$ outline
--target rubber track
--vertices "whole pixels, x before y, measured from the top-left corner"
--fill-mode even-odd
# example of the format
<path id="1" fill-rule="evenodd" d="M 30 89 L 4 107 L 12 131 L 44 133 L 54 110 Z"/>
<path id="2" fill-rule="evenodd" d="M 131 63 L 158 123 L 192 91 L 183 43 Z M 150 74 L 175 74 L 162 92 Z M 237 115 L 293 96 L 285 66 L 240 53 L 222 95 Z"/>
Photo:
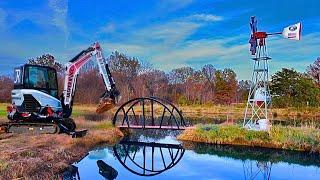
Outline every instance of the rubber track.
<path id="1" fill-rule="evenodd" d="M 59 132 L 57 125 L 52 123 L 2 123 L 4 124 L 0 124 L 1 129 L 5 128 L 5 130 L 7 133 L 11 133 L 10 129 L 12 130 L 14 130 L 10 128 L 17 128 L 22 127 L 21 131 L 26 131 L 27 128 L 30 132 L 32 132 L 38 134 L 55 134 Z M 45 130 L 40 130 L 41 127 L 55 127 L 55 129 L 53 132 L 52 130 L 45 132 Z M 16 133 L 18 132 L 14 132 L 12 133 Z"/>

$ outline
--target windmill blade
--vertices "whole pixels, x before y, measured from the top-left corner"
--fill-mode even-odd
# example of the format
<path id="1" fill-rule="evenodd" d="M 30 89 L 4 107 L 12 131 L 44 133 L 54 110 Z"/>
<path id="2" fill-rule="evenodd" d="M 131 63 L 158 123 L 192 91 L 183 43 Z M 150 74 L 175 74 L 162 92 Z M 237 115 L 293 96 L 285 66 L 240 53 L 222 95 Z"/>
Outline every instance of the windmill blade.
<path id="1" fill-rule="evenodd" d="M 257 39 L 256 39 L 254 34 L 257 32 L 257 19 L 256 21 L 255 16 L 252 16 L 251 18 L 250 25 L 251 33 L 249 41 L 250 45 L 250 49 L 251 55 L 255 55 L 256 54 L 257 44 Z"/>
<path id="2" fill-rule="evenodd" d="M 257 39 L 253 36 L 255 35 L 251 35 L 250 40 L 249 38 L 250 48 L 251 55 L 255 55 L 256 54 L 257 44 Z"/>
<path id="3" fill-rule="evenodd" d="M 301 38 L 302 25 L 300 21 L 299 23 L 297 23 L 293 25 L 287 26 L 289 27 L 284 28 L 282 34 L 284 38 L 295 40 L 300 40 Z"/>
<path id="4" fill-rule="evenodd" d="M 252 16 L 251 19 L 250 26 L 252 35 L 253 34 L 256 32 L 257 32 L 257 19 L 256 21 L 255 16 Z"/>

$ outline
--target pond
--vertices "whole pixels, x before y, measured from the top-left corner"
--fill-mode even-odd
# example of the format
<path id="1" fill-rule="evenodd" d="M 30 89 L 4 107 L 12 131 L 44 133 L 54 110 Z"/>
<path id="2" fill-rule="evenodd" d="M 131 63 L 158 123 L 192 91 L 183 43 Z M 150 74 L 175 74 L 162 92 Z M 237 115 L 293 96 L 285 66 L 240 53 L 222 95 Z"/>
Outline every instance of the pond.
<path id="1" fill-rule="evenodd" d="M 258 148 L 235 146 L 212 145 L 200 143 L 182 142 L 177 141 L 176 136 L 180 133 L 177 131 L 171 131 L 139 130 L 126 137 L 116 145 L 112 147 L 108 146 L 98 148 L 89 152 L 87 156 L 79 162 L 72 165 L 68 170 L 63 173 L 64 179 L 70 179 L 70 177 L 92 180 L 93 179 L 192 179 L 300 179 L 320 179 L 320 159 L 318 154 L 309 154 L 300 152 Z"/>

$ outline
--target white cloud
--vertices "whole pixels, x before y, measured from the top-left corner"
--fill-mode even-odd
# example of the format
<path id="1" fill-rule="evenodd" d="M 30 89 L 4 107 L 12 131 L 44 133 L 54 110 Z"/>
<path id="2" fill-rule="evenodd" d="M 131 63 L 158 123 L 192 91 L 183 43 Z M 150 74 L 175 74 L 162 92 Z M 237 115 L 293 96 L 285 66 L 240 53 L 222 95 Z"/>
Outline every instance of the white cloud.
<path id="1" fill-rule="evenodd" d="M 214 22 L 223 20 L 223 17 L 221 16 L 219 16 L 211 14 L 195 14 L 190 16 L 189 15 L 188 19 L 193 20 L 199 21 Z"/>
<path id="2" fill-rule="evenodd" d="M 269 48 L 271 53 L 274 54 L 290 54 L 291 56 L 285 56 L 282 58 L 289 60 L 293 56 L 298 58 L 304 56 L 311 56 L 309 55 L 319 56 L 320 53 L 318 53 L 320 48 L 320 34 L 319 32 L 317 33 L 313 33 L 305 35 L 302 34 L 302 37 L 300 41 L 297 41 L 285 39 L 279 36 L 278 37 L 270 38 L 269 42 L 267 42 L 270 46 Z"/>
<path id="3" fill-rule="evenodd" d="M 65 47 L 69 37 L 69 31 L 67 22 L 68 8 L 68 0 L 49 0 L 49 2 L 48 4 L 50 8 L 52 8 L 53 11 L 52 24 L 59 28 L 64 32 L 65 38 Z"/>
<path id="4" fill-rule="evenodd" d="M 159 51 L 151 58 L 153 62 L 160 66 L 168 70 L 172 69 L 172 66 L 177 67 L 188 65 L 197 64 L 197 63 L 197 61 L 202 61 L 198 63 L 199 64 L 204 63 L 210 63 L 219 67 L 224 66 L 227 64 L 240 63 L 242 62 L 244 58 L 248 59 L 248 55 L 246 53 L 248 46 L 247 44 L 243 44 L 231 46 L 227 44 L 231 41 L 242 38 L 242 36 L 236 36 L 236 37 L 221 39 L 212 39 L 194 40 L 186 42 L 175 48 L 170 51 Z M 163 65 L 169 65 L 164 67 Z M 170 65 L 167 63 L 170 62 Z"/>
<path id="5" fill-rule="evenodd" d="M 109 53 L 116 51 L 127 54 L 127 55 L 131 56 L 130 52 L 131 53 L 133 53 L 136 57 L 137 55 L 142 56 L 145 52 L 145 47 L 143 46 L 132 44 L 125 43 L 127 44 L 120 43 L 106 42 L 102 42 L 102 46 L 104 50 L 105 51 Z M 107 54 L 106 56 L 108 56 Z"/>
<path id="6" fill-rule="evenodd" d="M 153 44 L 158 43 L 163 45 L 176 44 L 184 40 L 189 36 L 195 32 L 201 25 L 196 23 L 188 22 L 176 21 L 172 21 L 164 24 L 155 25 L 150 27 L 145 28 L 133 34 L 133 38 L 135 41 L 138 40 L 143 43 L 151 43 Z"/>
<path id="7" fill-rule="evenodd" d="M 113 23 L 108 23 L 103 27 L 101 28 L 101 32 L 104 33 L 112 33 L 116 31 L 116 25 Z"/>
<path id="8" fill-rule="evenodd" d="M 279 36 L 279 37 L 270 38 L 268 42 L 268 47 L 269 55 L 273 58 L 270 63 L 271 71 L 273 74 L 276 70 L 280 70 L 283 67 L 289 68 L 293 68 L 301 72 L 305 72 L 307 66 L 313 63 L 320 55 L 319 51 L 320 47 L 320 39 L 317 37 L 320 37 L 320 33 L 319 32 L 303 35 L 301 40 L 297 41 L 285 39 Z"/>
<path id="9" fill-rule="evenodd" d="M 179 9 L 183 8 L 189 5 L 194 1 L 192 0 L 160 0 L 158 6 L 159 10 L 163 12 L 166 12 L 175 11 Z"/>

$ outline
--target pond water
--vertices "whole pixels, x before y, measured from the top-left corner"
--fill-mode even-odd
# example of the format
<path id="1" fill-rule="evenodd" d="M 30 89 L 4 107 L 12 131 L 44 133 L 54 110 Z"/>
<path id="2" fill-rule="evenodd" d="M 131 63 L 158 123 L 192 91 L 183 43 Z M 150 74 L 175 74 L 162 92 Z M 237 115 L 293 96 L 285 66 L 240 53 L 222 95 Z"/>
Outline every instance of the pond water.
<path id="1" fill-rule="evenodd" d="M 144 131 L 136 131 L 113 147 L 107 146 L 98 148 L 89 152 L 87 156 L 79 162 L 72 165 L 69 170 L 63 173 L 64 179 L 70 179 L 71 177 L 90 180 L 97 179 L 299 179 L 320 179 L 320 159 L 319 155 L 291 151 L 235 146 L 207 145 L 209 144 L 185 142 L 180 142 L 176 140 L 177 131 L 156 131 L 146 130 Z"/>

